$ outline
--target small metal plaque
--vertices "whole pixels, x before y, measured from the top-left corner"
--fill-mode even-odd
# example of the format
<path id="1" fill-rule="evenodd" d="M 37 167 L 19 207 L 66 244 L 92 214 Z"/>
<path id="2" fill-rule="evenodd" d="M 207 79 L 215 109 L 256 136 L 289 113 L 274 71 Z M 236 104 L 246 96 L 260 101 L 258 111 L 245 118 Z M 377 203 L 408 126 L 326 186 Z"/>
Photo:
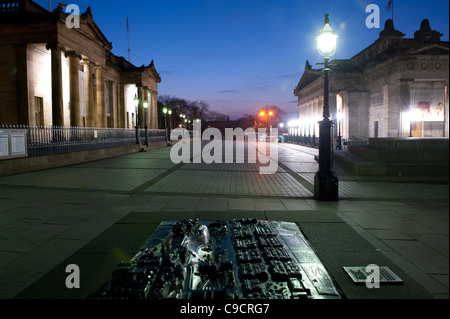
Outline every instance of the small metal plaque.
<path id="1" fill-rule="evenodd" d="M 348 274 L 355 284 L 365 284 L 369 276 L 373 276 L 373 273 L 366 272 L 366 267 L 343 267 L 347 274 Z M 385 266 L 379 266 L 379 280 L 380 284 L 403 284 L 403 280 L 396 275 L 391 269 Z"/>

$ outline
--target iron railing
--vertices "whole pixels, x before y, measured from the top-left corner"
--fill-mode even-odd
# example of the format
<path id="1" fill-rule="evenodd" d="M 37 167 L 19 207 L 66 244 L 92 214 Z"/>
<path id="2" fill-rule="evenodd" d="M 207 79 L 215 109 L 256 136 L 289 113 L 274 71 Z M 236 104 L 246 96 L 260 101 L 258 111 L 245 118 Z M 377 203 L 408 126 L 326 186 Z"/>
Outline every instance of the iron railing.
<path id="1" fill-rule="evenodd" d="M 130 145 L 137 144 L 136 129 L 89 128 L 71 127 L 43 126 L 5 125 L 1 125 L 0 130 L 6 131 L 9 130 L 26 130 L 27 134 L 27 141 L 28 157 L 35 157 L 68 153 Z M 160 142 L 166 140 L 165 130 L 143 129 L 139 129 L 139 140 L 141 144 Z"/>
<path id="2" fill-rule="evenodd" d="M 319 136 L 296 136 L 290 135 L 285 137 L 285 142 L 290 143 L 298 144 L 308 146 L 319 146 Z M 358 139 L 350 139 L 352 140 L 343 139 L 342 142 L 344 148 L 346 148 L 350 145 L 366 145 L 370 142 L 368 140 Z"/>

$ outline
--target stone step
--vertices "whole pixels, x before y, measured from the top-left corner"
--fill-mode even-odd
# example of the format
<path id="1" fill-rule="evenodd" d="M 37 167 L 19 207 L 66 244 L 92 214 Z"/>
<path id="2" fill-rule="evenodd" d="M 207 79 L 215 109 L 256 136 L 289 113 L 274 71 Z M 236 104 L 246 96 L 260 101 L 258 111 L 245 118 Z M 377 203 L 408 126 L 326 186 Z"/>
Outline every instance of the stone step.
<path id="1" fill-rule="evenodd" d="M 375 162 L 392 163 L 438 163 L 443 164 L 449 161 L 449 154 L 448 150 L 444 151 L 436 150 L 423 150 L 419 149 L 415 150 L 399 150 L 380 148 L 370 144 L 368 145 L 349 145 L 348 149 L 351 153 Z"/>
<path id="2" fill-rule="evenodd" d="M 414 152 L 435 151 L 449 151 L 449 138 L 370 138 L 369 141 L 369 145 L 373 146 L 373 147 L 387 150 L 400 151 Z"/>
<path id="3" fill-rule="evenodd" d="M 360 176 L 433 176 L 440 177 L 449 175 L 449 167 L 448 163 L 386 163 L 371 161 L 365 158 L 359 156 L 348 151 L 339 151 L 334 153 L 334 160 L 343 168 Z"/>

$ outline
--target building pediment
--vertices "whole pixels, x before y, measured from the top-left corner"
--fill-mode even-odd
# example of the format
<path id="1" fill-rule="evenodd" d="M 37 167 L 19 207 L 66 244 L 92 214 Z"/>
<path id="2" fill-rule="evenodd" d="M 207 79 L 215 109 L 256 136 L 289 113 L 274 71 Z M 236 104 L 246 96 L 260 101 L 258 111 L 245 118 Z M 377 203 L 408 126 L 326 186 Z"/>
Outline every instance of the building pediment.
<path id="1" fill-rule="evenodd" d="M 161 82 L 161 78 L 154 65 L 154 61 L 152 60 L 150 64 L 151 65 L 146 66 L 144 65 L 138 69 L 140 70 L 146 74 L 148 76 L 154 79 L 159 83 Z"/>
<path id="2" fill-rule="evenodd" d="M 303 89 L 319 78 L 321 78 L 322 74 L 321 70 L 315 70 L 308 68 L 306 68 L 300 81 L 294 91 L 294 95 L 296 95 Z"/>
<path id="3" fill-rule="evenodd" d="M 108 41 L 108 40 L 97 25 L 93 20 L 92 13 L 89 7 L 86 12 L 80 16 L 80 29 L 74 29 L 81 33 L 85 36 L 91 40 L 96 42 L 100 44 L 108 50 L 108 51 L 112 49 L 112 43 Z"/>
<path id="4" fill-rule="evenodd" d="M 448 45 L 446 46 L 439 43 L 434 43 L 436 44 L 433 44 L 416 49 L 410 52 L 411 55 L 448 55 L 449 53 L 449 49 Z"/>

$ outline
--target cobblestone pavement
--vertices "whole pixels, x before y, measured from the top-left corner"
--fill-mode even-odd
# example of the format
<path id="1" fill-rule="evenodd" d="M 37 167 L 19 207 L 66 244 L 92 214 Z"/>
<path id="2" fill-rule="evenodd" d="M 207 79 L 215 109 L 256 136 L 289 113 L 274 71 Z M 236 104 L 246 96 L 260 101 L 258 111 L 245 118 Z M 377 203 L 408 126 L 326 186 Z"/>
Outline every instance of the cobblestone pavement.
<path id="1" fill-rule="evenodd" d="M 119 260 L 129 260 L 161 221 L 194 218 L 205 220 L 229 219 L 249 217 L 296 222 L 311 242 L 335 279 L 348 298 L 448 298 L 449 277 L 448 252 L 449 221 L 448 184 L 434 184 L 417 181 L 412 183 L 402 179 L 386 182 L 379 178 L 355 177 L 335 165 L 340 181 L 340 202 L 318 202 L 313 199 L 313 179 L 318 167 L 315 157 L 319 152 L 315 149 L 289 144 L 278 144 L 279 170 L 274 175 L 260 175 L 260 164 L 213 164 L 199 163 L 173 164 L 169 158 L 170 148 L 166 148 L 77 165 L 0 178 L 0 298 L 87 298 L 110 279 L 111 273 Z M 374 292 L 362 287 L 355 287 L 342 271 L 342 266 L 362 266 L 378 262 L 386 264 L 405 278 L 405 286 L 390 287 Z M 83 271 L 83 290 L 70 291 L 64 287 L 65 277 L 64 264 L 77 263 Z"/>

